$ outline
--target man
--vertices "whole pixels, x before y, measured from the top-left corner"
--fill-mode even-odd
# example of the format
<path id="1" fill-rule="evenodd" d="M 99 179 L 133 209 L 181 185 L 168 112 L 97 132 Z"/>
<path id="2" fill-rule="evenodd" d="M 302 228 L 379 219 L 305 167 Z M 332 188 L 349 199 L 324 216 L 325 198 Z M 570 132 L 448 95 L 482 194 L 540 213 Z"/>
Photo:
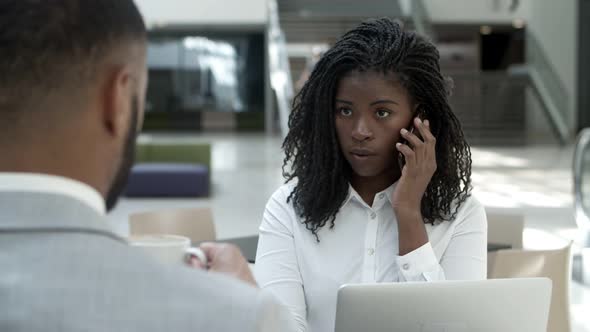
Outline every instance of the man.
<path id="1" fill-rule="evenodd" d="M 290 331 L 291 319 L 271 296 L 250 285 L 255 283 L 243 257 L 235 247 L 210 244 L 204 248 L 209 259 L 212 273 L 181 267 L 164 267 L 131 248 L 108 228 L 104 214 L 114 206 L 132 162 L 136 135 L 141 126 L 147 82 L 146 59 L 146 33 L 143 20 L 132 0 L 0 0 L 0 309 L 0 331 Z"/>

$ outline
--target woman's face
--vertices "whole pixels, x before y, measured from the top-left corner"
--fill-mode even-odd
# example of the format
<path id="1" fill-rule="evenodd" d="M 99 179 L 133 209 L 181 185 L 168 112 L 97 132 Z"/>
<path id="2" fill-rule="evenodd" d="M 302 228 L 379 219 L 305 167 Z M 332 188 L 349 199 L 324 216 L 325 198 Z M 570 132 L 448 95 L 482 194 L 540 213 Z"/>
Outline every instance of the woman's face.
<path id="1" fill-rule="evenodd" d="M 335 103 L 335 125 L 342 153 L 350 164 L 355 176 L 360 177 L 383 177 L 388 180 L 393 174 L 399 174 L 399 167 L 397 162 L 398 154 L 394 146 L 400 139 L 400 129 L 409 127 L 414 114 L 410 96 L 407 91 L 393 76 L 371 71 L 364 72 L 353 71 L 340 79 L 337 87 Z"/>

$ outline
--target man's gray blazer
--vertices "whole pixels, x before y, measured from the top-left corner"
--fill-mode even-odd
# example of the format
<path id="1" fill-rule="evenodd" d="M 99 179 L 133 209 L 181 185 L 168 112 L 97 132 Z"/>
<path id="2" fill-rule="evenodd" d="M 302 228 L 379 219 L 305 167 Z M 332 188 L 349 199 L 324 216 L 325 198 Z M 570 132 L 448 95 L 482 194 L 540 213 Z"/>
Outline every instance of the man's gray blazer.
<path id="1" fill-rule="evenodd" d="M 5 192 L 0 192 L 0 331 L 29 331 L 59 332 L 78 331 L 162 331 L 171 332 L 200 331 L 213 332 L 236 331 L 291 331 L 291 317 L 266 293 L 224 276 L 206 273 L 185 267 L 163 267 L 138 250 L 130 247 L 110 230 L 104 217 L 88 206 L 74 198 L 54 194 Z"/>

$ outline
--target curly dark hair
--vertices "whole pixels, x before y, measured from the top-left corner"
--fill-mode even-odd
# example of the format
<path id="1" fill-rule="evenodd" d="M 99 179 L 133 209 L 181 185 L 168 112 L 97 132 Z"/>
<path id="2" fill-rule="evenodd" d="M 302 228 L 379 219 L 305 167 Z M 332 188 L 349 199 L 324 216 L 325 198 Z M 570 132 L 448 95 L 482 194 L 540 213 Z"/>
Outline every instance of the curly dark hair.
<path id="1" fill-rule="evenodd" d="M 295 97 L 289 121 L 289 131 L 283 143 L 285 153 L 283 172 L 286 182 L 297 179 L 295 187 L 287 201 L 293 200 L 295 210 L 310 231 L 319 239 L 317 232 L 330 221 L 332 229 L 337 214 L 347 196 L 352 170 L 341 151 L 335 128 L 335 98 L 338 82 L 343 76 L 352 71 L 377 71 L 386 74 L 394 74 L 409 94 L 413 103 L 420 105 L 425 118 L 430 121 L 433 134 L 437 138 L 436 151 L 437 169 L 431 180 L 421 201 L 421 211 L 425 223 L 433 224 L 454 219 L 461 204 L 469 197 L 471 190 L 471 152 L 458 119 L 454 114 L 449 103 L 450 85 L 440 72 L 439 54 L 435 46 L 425 38 L 413 32 L 405 31 L 400 23 L 387 18 L 365 21 L 344 35 L 319 60 L 306 83 Z M 291 163 L 291 171 L 286 170 Z"/>

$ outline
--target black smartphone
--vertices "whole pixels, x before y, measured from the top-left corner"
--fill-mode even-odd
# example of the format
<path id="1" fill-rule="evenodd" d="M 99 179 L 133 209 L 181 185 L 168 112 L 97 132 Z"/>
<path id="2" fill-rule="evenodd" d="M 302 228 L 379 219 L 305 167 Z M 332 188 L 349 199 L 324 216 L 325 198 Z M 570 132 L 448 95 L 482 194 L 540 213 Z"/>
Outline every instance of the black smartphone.
<path id="1" fill-rule="evenodd" d="M 414 120 L 416 116 L 420 118 L 421 120 L 425 120 L 424 119 L 425 112 L 420 108 L 419 108 L 415 116 L 412 117 L 412 120 L 410 125 L 407 129 L 410 133 L 414 133 L 415 130 L 414 125 Z M 398 150 L 398 163 L 400 171 L 402 170 L 405 164 L 405 160 L 404 155 L 400 152 Z M 408 141 L 402 137 L 399 142 L 403 144 L 408 144 Z M 420 138 L 421 138 L 420 134 L 416 132 L 416 135 Z"/>

